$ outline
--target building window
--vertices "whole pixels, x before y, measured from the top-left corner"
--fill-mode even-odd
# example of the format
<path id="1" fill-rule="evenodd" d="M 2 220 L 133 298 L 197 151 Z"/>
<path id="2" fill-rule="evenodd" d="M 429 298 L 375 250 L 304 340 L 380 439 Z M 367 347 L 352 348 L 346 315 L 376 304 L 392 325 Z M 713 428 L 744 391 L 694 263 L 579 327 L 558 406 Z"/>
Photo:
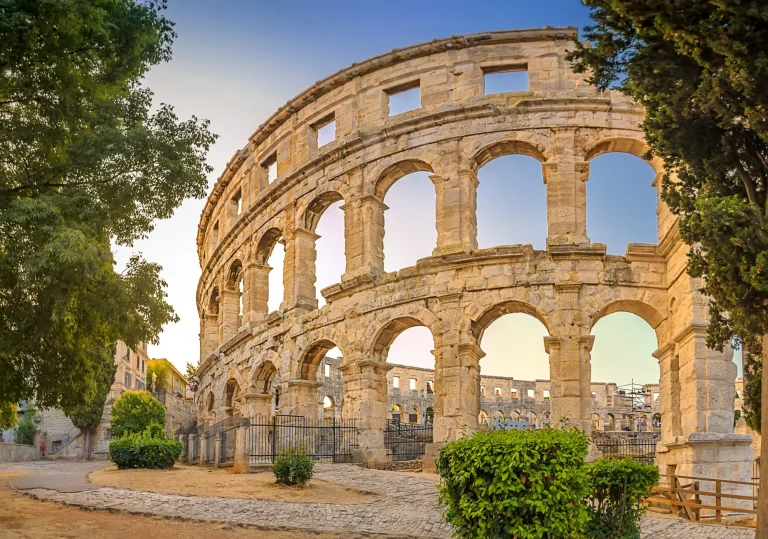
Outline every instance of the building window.
<path id="1" fill-rule="evenodd" d="M 131 384 L 132 378 L 130 373 L 126 372 L 125 374 L 124 381 L 124 385 L 128 388 L 132 387 L 131 386 Z"/>
<path id="2" fill-rule="evenodd" d="M 534 397 L 535 399 L 535 390 L 533 389 L 528 389 L 526 395 L 527 393 L 527 398 L 533 399 Z"/>
<path id="3" fill-rule="evenodd" d="M 324 376 L 326 377 L 330 377 L 331 375 L 331 366 L 329 363 L 325 363 L 324 366 Z"/>
<path id="4" fill-rule="evenodd" d="M 654 402 L 658 401 L 660 397 L 660 393 L 656 392 L 654 392 L 653 395 L 653 400 Z M 738 397 L 738 392 L 737 394 L 737 399 Z"/>
<path id="5" fill-rule="evenodd" d="M 265 170 L 267 178 L 267 182 L 271 184 L 271 183 L 277 179 L 277 153 L 275 152 L 263 162 L 261 166 Z"/>
<path id="6" fill-rule="evenodd" d="M 317 148 L 321 147 L 334 141 L 336 137 L 336 132 L 335 115 L 332 113 L 316 123 L 312 126 L 315 131 L 317 139 Z"/>
<path id="7" fill-rule="evenodd" d="M 595 392 L 591 392 L 592 399 L 597 399 L 597 393 Z"/>
<path id="8" fill-rule="evenodd" d="M 429 379 L 426 383 L 427 393 L 429 394 L 433 394 L 433 382 L 430 380 Z"/>
<path id="9" fill-rule="evenodd" d="M 494 395 L 497 396 L 501 396 L 501 387 L 498 387 L 498 386 L 494 388 Z"/>
<path id="10" fill-rule="evenodd" d="M 518 399 L 518 392 L 517 388 L 511 388 L 511 398 L 514 399 Z"/>
<path id="11" fill-rule="evenodd" d="M 392 383 L 393 381 L 393 388 L 399 388 L 399 377 L 397 376 L 393 376 Z"/>
<path id="12" fill-rule="evenodd" d="M 241 215 L 242 211 L 242 195 L 241 190 L 238 190 L 235 195 L 231 198 L 232 209 L 236 216 Z"/>
<path id="13" fill-rule="evenodd" d="M 546 389 L 544 389 L 543 392 L 543 399 L 548 400 L 550 399 L 550 390 Z"/>
<path id="14" fill-rule="evenodd" d="M 409 381 L 409 386 L 410 390 L 416 390 L 417 388 L 417 382 L 415 378 L 410 378 Z"/>
<path id="15" fill-rule="evenodd" d="M 480 388 L 480 395 L 483 396 L 485 395 L 485 386 L 481 385 Z"/>
<path id="16" fill-rule="evenodd" d="M 388 100 L 389 116 L 393 116 L 417 109 L 421 107 L 420 85 L 419 80 L 417 80 L 385 90 Z"/>
<path id="17" fill-rule="evenodd" d="M 125 357 L 126 361 L 130 364 L 131 359 L 130 356 L 130 349 L 128 349 Z"/>
<path id="18" fill-rule="evenodd" d="M 484 75 L 484 91 L 485 95 L 504 93 L 528 91 L 529 85 L 527 65 L 514 65 L 512 66 L 497 66 L 487 67 L 483 69 Z"/>

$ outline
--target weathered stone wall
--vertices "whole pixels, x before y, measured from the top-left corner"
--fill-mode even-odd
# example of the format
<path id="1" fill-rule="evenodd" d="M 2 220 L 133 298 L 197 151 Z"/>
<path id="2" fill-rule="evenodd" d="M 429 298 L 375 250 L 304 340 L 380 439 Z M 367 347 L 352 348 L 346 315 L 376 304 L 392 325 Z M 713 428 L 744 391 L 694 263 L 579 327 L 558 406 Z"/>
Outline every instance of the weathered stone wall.
<path id="1" fill-rule="evenodd" d="M 174 433 L 181 427 L 190 427 L 196 424 L 197 418 L 197 414 L 193 404 L 189 401 L 179 397 L 170 392 L 164 392 L 162 401 L 166 409 L 166 419 L 165 430 L 166 434 L 170 434 Z"/>
<path id="2" fill-rule="evenodd" d="M 18 462 L 39 460 L 39 453 L 37 447 L 35 446 L 11 443 L 0 443 L 0 463 L 7 462 Z"/>
<path id="3" fill-rule="evenodd" d="M 644 110 L 621 94 L 596 90 L 571 71 L 564 57 L 577 33 L 570 27 L 461 36 L 408 47 L 354 65 L 320 81 L 276 112 L 233 157 L 215 186 L 201 216 L 197 244 L 202 270 L 196 296 L 201 322 L 201 359 L 197 411 L 202 420 L 213 421 L 244 407 L 251 413 L 265 413 L 273 401 L 273 383 L 279 379 L 279 409 L 283 414 L 314 415 L 319 395 L 318 366 L 327 352 L 337 346 L 343 354 L 344 416 L 358 419 L 360 444 L 368 460 L 383 456 L 383 427 L 387 414 L 387 352 L 394 339 L 407 328 L 419 325 L 431 330 L 435 346 L 435 442 L 453 441 L 463 429 L 476 430 L 481 403 L 479 365 L 483 330 L 503 314 L 521 312 L 538 318 L 549 331 L 542 344 L 550 357 L 551 417 L 565 418 L 589 432 L 592 421 L 591 371 L 592 327 L 601 317 L 621 310 L 639 315 L 655 330 L 659 346 L 662 428 L 661 461 L 681 463 L 679 473 L 691 475 L 700 456 L 707 454 L 707 466 L 749 451 L 747 438 L 733 434 L 733 384 L 736 373 L 730 350 L 720 353 L 706 348 L 707 301 L 698 291 L 702 284 L 685 273 L 687 247 L 680 240 L 674 217 L 660 200 L 658 245 L 630 244 L 624 256 L 608 256 L 604 245 L 590 242 L 586 225 L 586 187 L 591 159 L 606 152 L 627 152 L 643 158 L 647 149 L 640 126 Z M 529 244 L 477 249 L 476 198 L 478 169 L 496 157 L 521 153 L 541 161 L 547 193 L 548 249 L 536 252 Z M 387 190 L 401 177 L 414 171 L 428 171 L 436 191 L 437 243 L 432 256 L 398 272 L 384 273 L 383 245 Z M 327 303 L 319 310 L 315 285 L 315 228 L 324 210 L 332 203 L 344 200 L 346 270 L 340 282 L 321 291 Z M 484 72 L 525 67 L 529 77 L 528 91 L 484 95 Z M 269 256 L 277 241 L 285 243 L 284 296 L 279 311 L 267 313 Z M 390 117 L 387 97 L 398 89 L 419 86 L 422 107 Z M 315 126 L 332 117 L 336 123 L 336 140 L 318 149 Z M 747 479 L 748 465 L 738 464 L 737 479 Z M 276 161 L 278 177 L 270 182 L 269 167 Z M 662 166 L 653 160 L 658 189 Z"/>

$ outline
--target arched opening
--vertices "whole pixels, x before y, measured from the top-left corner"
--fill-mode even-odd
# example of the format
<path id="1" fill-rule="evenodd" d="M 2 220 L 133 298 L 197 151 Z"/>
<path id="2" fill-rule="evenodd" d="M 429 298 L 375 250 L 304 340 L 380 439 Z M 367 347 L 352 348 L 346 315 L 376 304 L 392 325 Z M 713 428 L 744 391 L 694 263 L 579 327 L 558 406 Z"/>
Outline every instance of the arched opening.
<path id="1" fill-rule="evenodd" d="M 486 430 L 490 428 L 490 422 L 488 414 L 485 410 L 481 410 L 478 415 L 478 422 L 481 429 L 486 429 Z"/>
<path id="2" fill-rule="evenodd" d="M 433 408 L 430 406 L 426 408 L 425 415 L 425 420 L 426 424 L 431 425 L 433 424 L 434 420 L 434 413 Z"/>
<path id="3" fill-rule="evenodd" d="M 208 421 L 212 421 L 214 417 L 215 399 L 213 392 L 210 392 L 207 397 L 206 412 Z"/>
<path id="4" fill-rule="evenodd" d="M 219 315 L 219 294 L 218 287 L 214 287 L 211 293 L 208 306 L 208 315 Z"/>
<path id="5" fill-rule="evenodd" d="M 408 422 L 412 424 L 419 424 L 421 420 L 421 413 L 419 407 L 415 405 L 412 405 L 408 417 Z"/>
<path id="6" fill-rule="evenodd" d="M 597 431 L 601 430 L 601 423 L 600 416 L 596 413 L 592 413 L 591 419 L 593 431 Z"/>
<path id="7" fill-rule="evenodd" d="M 383 201 L 388 208 L 384 213 L 385 226 L 384 243 L 384 271 L 391 272 L 415 265 L 417 260 L 431 256 L 437 244 L 436 211 L 436 197 L 435 188 L 427 172 L 413 172 L 398 178 L 383 194 Z"/>
<path id="8" fill-rule="evenodd" d="M 254 298 L 254 310 L 263 314 L 279 310 L 284 297 L 284 269 L 285 249 L 281 230 L 274 228 L 267 231 L 262 237 L 258 244 L 255 257 L 256 267 L 255 290 L 253 294 Z"/>
<path id="9" fill-rule="evenodd" d="M 333 400 L 332 396 L 326 394 L 323 400 L 322 406 L 323 408 L 323 419 L 331 419 L 336 417 L 334 400 Z"/>
<path id="10" fill-rule="evenodd" d="M 528 427 L 534 429 L 536 429 L 540 427 L 538 423 L 538 415 L 535 411 L 531 411 L 527 412 L 526 417 L 528 423 Z"/>
<path id="11" fill-rule="evenodd" d="M 227 321 L 236 325 L 233 331 L 242 326 L 244 311 L 244 290 L 243 267 L 241 260 L 235 260 L 230 266 L 227 277 L 227 288 L 230 293 L 234 294 L 234 301 L 229 302 L 232 304 L 226 304 L 227 310 L 225 314 Z"/>
<path id="12" fill-rule="evenodd" d="M 346 268 L 345 247 L 345 216 L 342 208 L 344 201 L 341 195 L 334 190 L 321 195 L 308 206 L 304 219 L 304 225 L 306 229 L 316 233 L 318 237 L 315 242 L 316 258 L 315 263 L 316 283 L 316 295 L 319 307 L 325 306 L 325 299 L 321 293 L 323 289 L 331 285 L 339 283 Z"/>
<path id="13" fill-rule="evenodd" d="M 610 422 L 603 427 L 607 430 L 634 430 L 638 428 L 650 430 L 648 417 L 653 413 L 654 398 L 659 399 L 658 387 L 660 374 L 658 361 L 652 354 L 658 347 L 656 332 L 647 319 L 658 325 L 659 314 L 647 305 L 617 302 L 603 311 L 611 314 L 602 314 L 594 324 L 591 333 L 595 337 L 591 352 L 592 411 Z M 644 415 L 645 427 L 639 418 Z M 622 308 L 634 311 L 618 310 L 617 304 Z"/>
<path id="14" fill-rule="evenodd" d="M 479 248 L 487 248 L 501 245 L 530 244 L 536 249 L 546 249 L 547 221 L 546 186 L 544 182 L 541 162 L 536 158 L 526 155 L 504 155 L 494 159 L 478 170 L 477 209 L 477 239 Z"/>
<path id="15" fill-rule="evenodd" d="M 605 417 L 604 428 L 605 431 L 612 431 L 616 430 L 615 421 L 615 417 L 613 413 L 607 413 Z"/>
<path id="16" fill-rule="evenodd" d="M 654 244 L 658 243 L 658 220 L 657 216 L 658 198 L 657 188 L 652 185 L 656 174 L 648 162 L 638 156 L 644 151 L 644 145 L 637 140 L 634 145 L 597 146 L 589 155 L 590 162 L 586 212 L 587 234 L 591 241 L 607 244 L 608 254 L 625 255 L 628 243 L 643 243 Z"/>
<path id="17" fill-rule="evenodd" d="M 223 409 L 226 416 L 238 415 L 240 408 L 240 387 L 236 380 L 231 379 L 226 383 L 223 399 Z"/>
<path id="18" fill-rule="evenodd" d="M 393 404 L 391 409 L 390 418 L 392 421 L 396 421 L 397 422 L 401 421 L 402 415 L 402 409 L 400 405 L 398 404 Z"/>
<path id="19" fill-rule="evenodd" d="M 266 361 L 259 367 L 254 380 L 254 390 L 259 394 L 271 394 L 274 381 L 277 374 L 277 367 L 270 361 Z"/>

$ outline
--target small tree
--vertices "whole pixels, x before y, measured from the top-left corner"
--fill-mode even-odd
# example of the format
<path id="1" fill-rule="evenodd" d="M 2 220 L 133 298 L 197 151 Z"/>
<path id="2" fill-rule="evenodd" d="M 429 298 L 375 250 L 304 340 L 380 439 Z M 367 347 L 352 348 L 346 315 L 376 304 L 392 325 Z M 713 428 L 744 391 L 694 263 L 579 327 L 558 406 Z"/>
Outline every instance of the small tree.
<path id="1" fill-rule="evenodd" d="M 170 370 L 167 364 L 158 362 L 150 365 L 147 368 L 146 378 L 148 382 L 148 387 L 151 391 L 156 392 L 163 390 L 167 387 L 168 381 L 170 374 Z"/>
<path id="2" fill-rule="evenodd" d="M 34 409 L 27 409 L 19 421 L 14 433 L 17 443 L 21 444 L 34 445 L 34 439 L 40 419 Z"/>
<path id="3" fill-rule="evenodd" d="M 13 428 L 18 422 L 17 404 L 13 402 L 0 402 L 0 430 L 5 430 Z"/>
<path id="4" fill-rule="evenodd" d="M 113 405 L 110 417 L 113 435 L 118 438 L 131 434 L 137 434 L 144 433 L 153 422 L 165 427 L 165 407 L 147 391 L 126 391 Z"/>

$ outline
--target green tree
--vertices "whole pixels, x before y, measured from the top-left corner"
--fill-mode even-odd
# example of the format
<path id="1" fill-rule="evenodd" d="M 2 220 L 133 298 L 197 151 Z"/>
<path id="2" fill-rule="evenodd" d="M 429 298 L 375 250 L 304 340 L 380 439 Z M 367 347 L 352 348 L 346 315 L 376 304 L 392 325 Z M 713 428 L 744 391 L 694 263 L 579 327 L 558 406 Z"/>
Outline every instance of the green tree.
<path id="1" fill-rule="evenodd" d="M 156 219 L 168 218 L 186 197 L 204 197 L 207 185 L 205 156 L 215 139 L 204 120 L 180 121 L 169 104 L 153 104 L 153 94 L 140 83 L 150 67 L 170 59 L 174 24 L 163 16 L 165 0 L 3 0 L 0 4 L 0 262 L 0 400 L 6 403 L 34 398 L 39 406 L 77 408 L 100 399 L 98 380 L 104 363 L 113 361 L 107 352 L 118 339 L 135 348 L 138 342 L 155 342 L 163 325 L 178 318 L 166 300 L 165 283 L 160 277 L 160 267 L 135 255 L 122 272 L 115 272 L 111 243 L 128 246 L 149 234 Z"/>
<path id="2" fill-rule="evenodd" d="M 14 432 L 16 443 L 21 444 L 33 445 L 35 435 L 37 432 L 40 419 L 35 409 L 31 408 L 27 409 L 19 420 Z"/>
<path id="3" fill-rule="evenodd" d="M 166 390 L 170 375 L 170 370 L 167 364 L 160 362 L 155 362 L 154 364 L 147 367 L 146 377 L 148 388 L 152 391 L 156 392 Z"/>
<path id="4" fill-rule="evenodd" d="M 63 410 L 72 421 L 74 426 L 80 430 L 84 437 L 83 452 L 83 459 L 91 460 L 92 438 L 93 431 L 100 423 L 110 388 L 113 383 L 117 367 L 114 362 L 115 344 L 106 352 L 107 358 L 95 359 L 94 364 L 101 368 L 96 380 L 97 390 L 94 396 L 84 405 L 71 407 L 66 405 Z"/>
<path id="5" fill-rule="evenodd" d="M 165 426 L 165 407 L 147 391 L 126 391 L 121 397 L 116 400 L 112 408 L 110 418 L 113 436 L 119 438 L 126 435 L 143 433 L 154 423 Z"/>
<path id="6" fill-rule="evenodd" d="M 13 428 L 18 422 L 17 403 L 0 401 L 0 430 L 5 430 Z"/>
<path id="7" fill-rule="evenodd" d="M 746 419 L 753 428 L 768 431 L 768 410 L 761 413 L 761 401 L 768 406 L 768 377 L 761 377 L 768 332 L 768 103 L 768 7 L 765 2 L 734 0 L 583 0 L 590 9 L 594 25 L 584 29 L 589 46 L 578 43 L 571 57 L 577 72 L 589 73 L 589 80 L 601 89 L 617 88 L 642 104 L 647 112 L 642 125 L 652 153 L 663 160 L 665 170 L 663 198 L 680 220 L 681 237 L 692 246 L 687 270 L 694 277 L 703 278 L 703 292 L 711 298 L 708 346 L 719 349 L 732 340 L 745 344 L 747 385 L 744 390 Z M 763 450 L 757 537 L 768 538 L 768 443 Z"/>

